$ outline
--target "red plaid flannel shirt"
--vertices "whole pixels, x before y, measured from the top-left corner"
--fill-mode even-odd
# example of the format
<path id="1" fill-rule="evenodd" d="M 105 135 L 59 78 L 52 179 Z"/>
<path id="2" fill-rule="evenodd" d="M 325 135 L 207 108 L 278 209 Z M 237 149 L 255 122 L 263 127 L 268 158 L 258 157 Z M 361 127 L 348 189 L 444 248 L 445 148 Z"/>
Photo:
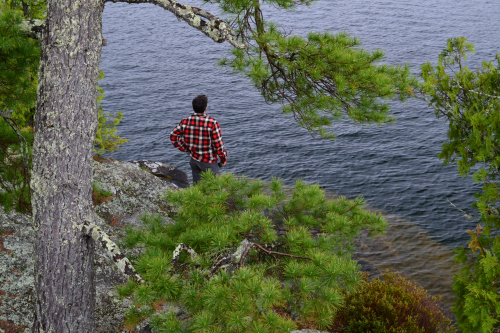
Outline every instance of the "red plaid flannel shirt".
<path id="1" fill-rule="evenodd" d="M 201 162 L 216 163 L 218 155 L 222 164 L 226 162 L 227 153 L 223 145 L 222 136 L 219 124 L 214 118 L 205 114 L 199 114 L 195 113 L 190 116 L 182 120 L 172 131 L 170 135 L 170 139 L 175 147 L 182 151 L 189 152 L 192 158 Z"/>

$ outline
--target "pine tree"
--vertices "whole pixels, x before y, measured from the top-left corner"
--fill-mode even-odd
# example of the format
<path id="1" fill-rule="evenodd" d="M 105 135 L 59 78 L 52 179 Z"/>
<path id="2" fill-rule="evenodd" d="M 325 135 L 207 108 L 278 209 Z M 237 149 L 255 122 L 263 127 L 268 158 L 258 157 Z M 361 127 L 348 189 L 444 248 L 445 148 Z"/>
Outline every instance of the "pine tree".
<path id="1" fill-rule="evenodd" d="M 345 32 L 333 34 L 326 31 L 321 33 L 309 32 L 306 38 L 289 34 L 276 23 L 266 21 L 264 13 L 264 6 L 260 1 L 202 0 L 206 3 L 218 3 L 226 14 L 232 15 L 236 38 L 248 47 L 241 49 L 234 48 L 231 55 L 220 63 L 248 76 L 269 103 L 282 103 L 284 113 L 293 115 L 299 126 L 306 128 L 312 135 L 324 138 L 336 137 L 329 129 L 331 122 L 346 119 L 359 124 L 373 123 L 380 124 L 394 121 L 384 100 L 391 99 L 405 100 L 412 95 L 411 83 L 415 82 L 407 64 L 400 66 L 380 65 L 385 53 L 380 49 L 370 52 L 363 49 L 359 40 Z M 273 0 L 265 2 L 280 9 L 292 9 L 299 5 L 310 5 L 316 0 Z"/>
<path id="2" fill-rule="evenodd" d="M 351 201 L 343 197 L 333 200 L 327 200 L 318 185 L 309 185 L 299 180 L 288 194 L 281 180 L 275 179 L 269 184 L 225 174 L 220 177 L 207 173 L 198 185 L 181 191 L 169 192 L 165 198 L 175 206 L 174 224 L 166 223 L 162 216 L 144 216 L 145 229 L 129 229 L 125 244 L 130 247 L 139 246 L 145 249 L 134 265 L 146 282 L 140 284 L 132 281 L 118 289 L 122 296 L 133 295 L 134 305 L 128 313 L 127 323 L 132 328 L 146 317 L 150 317 L 155 332 L 288 332 L 293 329 L 309 327 L 325 329 L 331 324 L 335 313 L 342 306 L 345 293 L 352 290 L 362 281 L 356 262 L 352 260 L 353 242 L 361 230 L 367 230 L 374 234 L 382 232 L 387 224 L 380 214 L 372 214 L 362 209 L 362 197 Z"/>
<path id="3" fill-rule="evenodd" d="M 433 66 L 429 63 L 422 65 L 422 77 L 425 81 L 417 89 L 435 110 L 437 118 L 444 117 L 449 123 L 448 142 L 444 143 L 439 157 L 444 159 L 444 163 L 456 162 L 461 176 L 473 175 L 473 179 L 482 185 L 482 192 L 475 195 L 477 200 L 474 204 L 480 215 L 476 217 L 466 213 L 466 217 L 479 222 L 475 231 L 468 230 L 470 238 L 468 249 L 462 248 L 457 249 L 456 261 L 463 264 L 463 269 L 455 278 L 453 289 L 457 298 L 453 311 L 456 315 L 460 329 L 464 332 L 477 332 L 488 333 L 500 329 L 500 210 L 500 195 L 499 191 L 500 171 L 500 54 L 496 54 L 495 61 L 485 62 L 475 70 L 470 70 L 465 64 L 467 52 L 474 52 L 474 45 L 467 42 L 465 37 L 448 39 L 448 45 L 439 56 L 437 66 Z"/>
<path id="4" fill-rule="evenodd" d="M 36 78 L 40 54 L 40 50 L 36 41 L 26 37 L 19 25 L 23 18 L 21 11 L 4 10 L 0 12 L 0 159 L 0 204 L 8 211 L 12 209 L 23 212 L 31 212 L 29 180 L 29 173 L 31 157 L 31 148 L 33 140 L 33 134 L 30 127 L 25 127 L 27 119 L 33 115 L 36 98 Z"/>
<path id="5" fill-rule="evenodd" d="M 35 124 L 31 189 L 35 230 L 35 272 L 36 280 L 34 332 L 56 330 L 87 333 L 95 324 L 94 319 L 93 262 L 94 244 L 83 226 L 92 221 L 92 151 L 97 125 L 97 84 L 102 43 L 102 13 L 105 1 L 82 0 L 75 2 L 67 0 L 48 0 L 46 21 L 32 20 L 22 24 L 28 34 L 39 39 L 41 54 Z M 180 4 L 173 0 L 122 0 L 128 3 L 152 3 L 175 14 L 179 18 L 217 42 L 227 41 L 236 48 L 235 53 L 226 63 L 255 79 L 254 83 L 262 87 L 263 96 L 269 101 L 283 102 L 285 111 L 290 110 L 302 126 L 322 136 L 330 136 L 327 127 L 331 119 L 346 116 L 358 123 L 389 121 L 387 105 L 378 101 L 384 98 L 406 98 L 411 91 L 411 78 L 407 67 L 393 67 L 377 63 L 381 58 L 381 52 L 368 53 L 360 48 L 358 42 L 341 34 L 311 34 L 307 39 L 291 36 L 286 37 L 277 31 L 277 25 L 265 23 L 260 0 L 207 0 L 219 5 L 233 20 L 231 25 L 200 8 Z M 269 0 L 264 2 L 278 9 L 292 9 L 299 5 L 309 5 L 312 0 Z M 323 50 L 332 51 L 336 58 L 331 58 Z M 57 326 L 62 320 L 66 323 L 64 329 Z M 361 85 L 350 80 L 355 77 Z"/>
<path id="6" fill-rule="evenodd" d="M 46 0 L 29 0 L 25 1 L 11 0 L 2 0 L 0 4 L 0 59 L 2 63 L 0 67 L 0 111 L 7 115 L 22 127 L 28 124 L 33 125 L 38 80 L 37 76 L 40 56 L 40 50 L 37 42 L 20 29 L 19 25 L 22 19 L 45 19 L 46 11 Z M 122 144 L 129 141 L 118 136 L 116 127 L 123 117 L 122 112 L 110 113 L 104 113 L 101 104 L 105 92 L 101 87 L 97 87 L 99 91 L 97 102 L 99 106 L 98 123 L 98 128 L 94 145 L 94 152 L 99 155 L 118 150 Z M 99 80 L 104 79 L 104 74 L 101 70 Z"/>
<path id="7" fill-rule="evenodd" d="M 20 212 L 31 213 L 30 194 L 30 187 L 31 151 L 33 140 L 33 127 L 38 79 L 38 71 L 40 56 L 40 49 L 37 41 L 27 36 L 19 26 L 23 19 L 43 19 L 46 8 L 45 1 L 5 1 L 0 3 L 0 116 L 0 124 L 1 128 L 0 135 L 0 204 L 8 211 L 13 208 Z M 121 112 L 113 114 L 105 113 L 100 104 L 104 96 L 104 90 L 98 86 L 99 93 L 97 101 L 99 105 L 98 112 L 98 127 L 94 144 L 94 152 L 100 155 L 120 149 L 120 145 L 128 141 L 118 136 L 116 128 L 123 116 Z M 105 76 L 102 71 L 99 80 Z"/>

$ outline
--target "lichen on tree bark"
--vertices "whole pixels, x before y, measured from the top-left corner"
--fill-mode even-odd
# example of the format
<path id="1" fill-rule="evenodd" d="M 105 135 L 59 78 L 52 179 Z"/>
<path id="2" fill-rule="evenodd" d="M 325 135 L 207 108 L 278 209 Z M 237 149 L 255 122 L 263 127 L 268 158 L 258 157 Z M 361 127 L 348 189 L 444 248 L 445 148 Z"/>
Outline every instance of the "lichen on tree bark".
<path id="1" fill-rule="evenodd" d="M 74 3 L 67 1 L 48 1 L 47 20 L 43 31 L 38 32 L 41 51 L 37 108 L 35 119 L 35 134 L 33 152 L 33 167 L 31 184 L 35 235 L 35 313 L 34 332 L 88 332 L 95 324 L 94 312 L 95 302 L 94 268 L 94 241 L 77 227 L 83 221 L 91 220 L 93 212 L 91 199 L 92 183 L 92 151 L 97 123 L 97 82 L 102 41 L 101 26 L 104 3 L 84 0 Z"/>
<path id="2" fill-rule="evenodd" d="M 95 246 L 92 236 L 100 240 L 106 239 L 91 223 L 93 214 L 91 198 L 92 186 L 92 152 L 97 123 L 97 84 L 102 44 L 102 13 L 105 1 L 77 0 L 47 0 L 47 21 L 34 20 L 23 22 L 22 26 L 27 34 L 39 40 L 41 49 L 38 94 L 35 119 L 35 133 L 31 184 L 35 241 L 35 316 L 33 332 L 91 332 L 95 326 L 94 310 L 95 300 L 94 269 L 93 265 Z M 233 33 L 228 24 L 200 8 L 181 5 L 173 0 L 129 0 L 128 3 L 152 3 L 167 9 L 217 42 L 229 41 L 233 46 L 240 48 L 245 46 L 231 37 Z M 117 260 L 127 272 L 126 260 L 113 248 Z M 133 277 L 133 269 L 127 269 Z M 208 23 L 199 17 L 208 18 Z"/>

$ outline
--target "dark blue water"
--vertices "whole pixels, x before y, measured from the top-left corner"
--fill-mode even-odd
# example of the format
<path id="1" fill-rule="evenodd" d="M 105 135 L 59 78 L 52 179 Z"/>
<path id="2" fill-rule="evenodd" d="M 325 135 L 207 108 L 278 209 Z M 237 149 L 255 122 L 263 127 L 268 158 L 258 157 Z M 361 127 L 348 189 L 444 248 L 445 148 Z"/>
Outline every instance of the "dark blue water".
<path id="1" fill-rule="evenodd" d="M 468 210 L 478 189 L 471 179 L 459 178 L 455 165 L 443 166 L 436 156 L 446 138 L 447 123 L 435 118 L 433 111 L 420 101 L 414 100 L 404 104 L 392 103 L 393 113 L 397 118 L 396 124 L 380 126 L 358 126 L 345 122 L 334 124 L 333 129 L 338 136 L 336 141 L 321 141 L 313 139 L 305 130 L 298 128 L 290 117 L 281 114 L 279 105 L 268 105 L 246 79 L 216 66 L 216 60 L 226 55 L 230 47 L 227 43 L 218 45 L 198 31 L 179 21 L 170 13 L 152 5 L 106 4 L 103 22 L 103 35 L 109 42 L 103 50 L 101 66 L 107 77 L 100 84 L 107 93 L 102 105 L 107 112 L 123 111 L 124 116 L 118 133 L 131 141 L 109 156 L 122 160 L 147 159 L 168 163 L 189 172 L 188 157 L 174 148 L 168 138 L 171 129 L 184 117 L 191 113 L 191 99 L 204 92 L 209 98 L 208 113 L 220 122 L 226 147 L 229 155 L 228 164 L 223 170 L 269 180 L 273 176 L 281 177 L 290 185 L 299 177 L 311 183 L 318 183 L 327 190 L 352 198 L 362 194 L 370 205 L 410 221 L 427 232 L 432 239 L 450 248 L 465 244 L 468 238 L 465 231 L 476 226 L 446 202 L 447 198 L 460 207 Z M 463 35 L 476 45 L 477 53 L 469 57 L 471 67 L 478 66 L 482 60 L 491 60 L 500 49 L 500 4 L 496 1 L 439 0 L 407 1 L 320 0 L 309 8 L 302 7 L 293 12 L 272 13 L 272 17 L 297 34 L 328 29 L 333 32 L 345 30 L 361 39 L 366 49 L 382 48 L 386 53 L 386 62 L 392 64 L 409 62 L 416 75 L 422 62 L 430 61 L 435 63 L 448 38 Z M 218 12 L 216 7 L 207 7 L 214 12 Z"/>

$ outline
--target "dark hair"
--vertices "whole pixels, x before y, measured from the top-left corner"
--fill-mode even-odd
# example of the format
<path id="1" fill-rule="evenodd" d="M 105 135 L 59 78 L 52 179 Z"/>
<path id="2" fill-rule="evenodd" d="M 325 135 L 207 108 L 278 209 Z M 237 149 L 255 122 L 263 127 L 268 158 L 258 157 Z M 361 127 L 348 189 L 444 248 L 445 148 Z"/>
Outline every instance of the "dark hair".
<path id="1" fill-rule="evenodd" d="M 203 113 L 207 107 L 208 99 L 206 95 L 198 95 L 197 97 L 193 99 L 192 104 L 193 108 L 196 113 Z"/>

